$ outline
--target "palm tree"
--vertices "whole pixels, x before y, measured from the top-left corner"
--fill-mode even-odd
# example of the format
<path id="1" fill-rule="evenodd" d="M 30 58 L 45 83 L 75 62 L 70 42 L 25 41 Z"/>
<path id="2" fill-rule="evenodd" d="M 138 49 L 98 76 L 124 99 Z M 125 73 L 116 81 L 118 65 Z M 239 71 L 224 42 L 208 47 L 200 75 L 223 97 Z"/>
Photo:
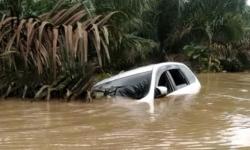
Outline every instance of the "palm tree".
<path id="1" fill-rule="evenodd" d="M 1 65 L 0 75 L 1 79 L 0 94 L 5 97 L 13 95 L 18 96 L 23 95 L 24 97 L 28 94 L 32 97 L 42 98 L 46 96 L 49 99 L 52 92 L 56 92 L 57 94 L 66 96 L 67 98 L 80 96 L 85 92 L 89 85 L 89 81 L 93 78 L 92 74 L 96 66 L 90 65 L 97 62 L 101 67 L 105 56 L 110 61 L 110 56 L 108 48 L 109 40 L 109 33 L 108 22 L 114 13 L 110 13 L 105 15 L 90 16 L 83 4 L 76 3 L 68 8 L 62 8 L 63 4 L 58 3 L 52 11 L 33 18 L 4 17 L 0 22 L 0 67 Z"/>
<path id="2" fill-rule="evenodd" d="M 243 0 L 223 0 L 219 1 L 215 0 L 193 0 L 187 1 L 183 0 L 182 2 L 178 1 L 161 0 L 160 6 L 161 12 L 159 24 L 159 37 L 161 44 L 166 49 L 181 49 L 181 47 L 191 41 L 196 42 L 202 42 L 207 41 L 208 43 L 215 42 L 226 42 L 234 40 L 238 40 L 243 34 L 243 26 L 242 14 L 247 1 Z"/>
<path id="3" fill-rule="evenodd" d="M 111 39 L 110 50 L 112 54 L 111 59 L 112 61 L 117 62 L 116 64 L 112 63 L 111 66 L 109 64 L 108 68 L 113 68 L 119 70 L 128 69 L 141 62 L 146 58 L 147 54 L 153 50 L 157 45 L 156 40 L 157 42 L 157 30 L 156 26 L 157 22 L 157 11 L 156 7 L 158 3 L 158 0 L 111 0 L 107 1 L 97 0 L 93 0 L 95 8 L 97 14 L 111 12 L 116 11 L 120 13 L 111 19 L 113 24 L 112 28 L 114 32 L 111 33 Z"/>

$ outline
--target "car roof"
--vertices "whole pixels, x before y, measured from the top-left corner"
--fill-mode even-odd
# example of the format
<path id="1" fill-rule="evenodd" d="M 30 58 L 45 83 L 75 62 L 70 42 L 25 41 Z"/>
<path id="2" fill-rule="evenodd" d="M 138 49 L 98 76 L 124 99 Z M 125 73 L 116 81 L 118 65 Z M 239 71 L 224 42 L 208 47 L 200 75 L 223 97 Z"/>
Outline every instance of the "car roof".
<path id="1" fill-rule="evenodd" d="M 103 80 L 102 81 L 97 83 L 95 86 L 96 86 L 109 82 L 119 79 L 130 76 L 138 74 L 147 72 L 151 71 L 155 68 L 159 68 L 160 67 L 170 65 L 168 66 L 175 65 L 185 65 L 181 63 L 171 62 L 165 62 L 167 63 L 162 63 L 150 65 L 141 67 L 128 71 L 121 73 L 117 75 L 111 77 L 107 79 Z"/>

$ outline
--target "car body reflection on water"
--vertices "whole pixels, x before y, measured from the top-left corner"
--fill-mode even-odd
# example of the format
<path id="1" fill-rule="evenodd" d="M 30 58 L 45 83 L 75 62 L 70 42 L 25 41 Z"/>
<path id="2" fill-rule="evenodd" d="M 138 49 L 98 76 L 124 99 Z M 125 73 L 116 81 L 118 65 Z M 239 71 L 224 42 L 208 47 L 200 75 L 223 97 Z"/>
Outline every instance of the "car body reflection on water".
<path id="1" fill-rule="evenodd" d="M 163 63 L 152 65 L 147 66 L 139 68 L 119 74 L 110 78 L 104 80 L 98 83 L 94 86 L 92 90 L 94 94 L 98 96 L 125 97 L 134 99 L 140 102 L 145 102 L 152 103 L 154 100 L 154 98 L 169 96 L 195 94 L 199 92 L 201 87 L 200 83 L 194 74 L 185 64 L 179 63 L 167 62 L 169 63 Z"/>

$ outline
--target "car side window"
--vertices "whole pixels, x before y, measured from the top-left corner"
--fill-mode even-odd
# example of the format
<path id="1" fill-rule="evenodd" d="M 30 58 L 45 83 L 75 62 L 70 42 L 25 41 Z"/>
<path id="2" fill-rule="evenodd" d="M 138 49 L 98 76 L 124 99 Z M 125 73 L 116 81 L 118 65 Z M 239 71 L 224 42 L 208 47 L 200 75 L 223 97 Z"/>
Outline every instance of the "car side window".
<path id="1" fill-rule="evenodd" d="M 175 86 L 177 90 L 186 86 L 190 84 L 189 83 L 182 71 L 179 69 L 171 69 L 170 71 L 169 69 L 169 74 L 170 74 L 174 82 Z"/>
<path id="2" fill-rule="evenodd" d="M 167 73 L 167 71 L 163 72 L 159 79 L 158 86 L 162 86 L 167 87 L 168 91 L 168 93 L 174 92 L 173 91 L 173 85 L 172 85 Z"/>
<path id="3" fill-rule="evenodd" d="M 180 68 L 187 78 L 190 84 L 195 82 L 196 80 L 195 76 L 192 71 L 188 68 L 184 66 L 180 66 Z"/>

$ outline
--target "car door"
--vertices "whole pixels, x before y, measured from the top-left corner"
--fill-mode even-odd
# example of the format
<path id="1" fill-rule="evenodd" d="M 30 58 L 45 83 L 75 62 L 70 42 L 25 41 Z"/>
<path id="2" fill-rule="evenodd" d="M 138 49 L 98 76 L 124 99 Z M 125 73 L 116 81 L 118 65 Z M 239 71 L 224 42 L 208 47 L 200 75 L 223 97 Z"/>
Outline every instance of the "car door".
<path id="1" fill-rule="evenodd" d="M 184 73 L 181 68 L 175 65 L 169 65 L 167 66 L 161 67 L 158 71 L 158 76 L 156 85 L 158 86 L 162 86 L 167 87 L 168 91 L 168 93 L 171 93 L 175 91 L 185 87 L 189 85 L 190 83 L 187 77 Z"/>
<path id="2" fill-rule="evenodd" d="M 174 68 L 170 69 L 167 72 L 169 77 L 171 80 L 175 90 L 178 90 L 187 86 L 190 84 L 186 76 L 183 72 L 179 67 Z"/>
<path id="3" fill-rule="evenodd" d="M 156 87 L 159 86 L 163 86 L 167 88 L 168 90 L 168 94 L 173 92 L 174 90 L 175 92 L 175 85 L 173 84 L 173 80 L 169 74 L 168 71 L 169 69 L 173 68 L 173 66 L 167 65 L 168 66 L 164 66 L 158 69 L 157 74 L 156 83 Z"/>

